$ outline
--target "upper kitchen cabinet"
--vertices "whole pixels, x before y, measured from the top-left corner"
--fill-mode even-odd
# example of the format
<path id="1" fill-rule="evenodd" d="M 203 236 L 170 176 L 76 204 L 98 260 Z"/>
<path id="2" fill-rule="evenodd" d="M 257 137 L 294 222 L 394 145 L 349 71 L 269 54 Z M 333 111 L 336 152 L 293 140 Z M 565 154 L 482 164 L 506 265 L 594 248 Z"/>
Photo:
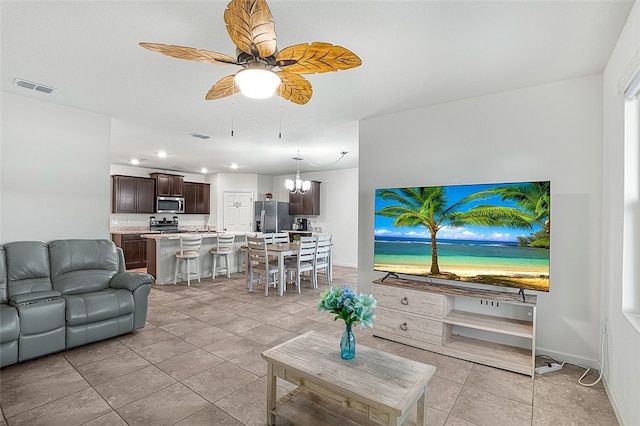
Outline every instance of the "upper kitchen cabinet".
<path id="1" fill-rule="evenodd" d="M 304 194 L 289 194 L 289 215 L 310 216 L 316 216 L 320 214 L 320 181 L 311 181 L 311 187 L 309 191 Z"/>
<path id="2" fill-rule="evenodd" d="M 147 178 L 116 175 L 112 175 L 112 213 L 155 213 L 154 195 L 155 183 L 153 179 Z"/>
<path id="3" fill-rule="evenodd" d="M 210 214 L 210 184 L 202 183 L 184 182 L 185 213 L 186 214 Z"/>
<path id="4" fill-rule="evenodd" d="M 150 175 L 156 182 L 156 196 L 167 196 L 184 197 L 184 187 L 183 176 L 158 173 L 150 173 Z"/>

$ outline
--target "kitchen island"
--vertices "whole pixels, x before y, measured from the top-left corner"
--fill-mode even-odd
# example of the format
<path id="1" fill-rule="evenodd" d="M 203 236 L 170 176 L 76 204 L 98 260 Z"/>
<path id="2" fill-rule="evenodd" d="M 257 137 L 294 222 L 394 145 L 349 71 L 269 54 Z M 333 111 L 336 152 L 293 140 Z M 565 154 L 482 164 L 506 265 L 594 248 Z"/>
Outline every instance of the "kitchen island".
<path id="1" fill-rule="evenodd" d="M 159 285 L 172 284 L 174 279 L 176 260 L 175 254 L 180 250 L 180 240 L 181 236 L 202 236 L 202 245 L 199 258 L 197 260 L 201 278 L 212 276 L 212 257 L 210 250 L 217 245 L 217 238 L 220 233 L 212 232 L 206 232 L 204 233 L 146 234 L 140 235 L 147 240 L 147 272 L 155 277 L 155 283 Z M 245 244 L 245 233 L 233 233 L 235 236 L 235 252 L 231 259 L 230 264 L 231 272 L 238 272 L 241 263 L 239 259 L 241 246 Z"/>

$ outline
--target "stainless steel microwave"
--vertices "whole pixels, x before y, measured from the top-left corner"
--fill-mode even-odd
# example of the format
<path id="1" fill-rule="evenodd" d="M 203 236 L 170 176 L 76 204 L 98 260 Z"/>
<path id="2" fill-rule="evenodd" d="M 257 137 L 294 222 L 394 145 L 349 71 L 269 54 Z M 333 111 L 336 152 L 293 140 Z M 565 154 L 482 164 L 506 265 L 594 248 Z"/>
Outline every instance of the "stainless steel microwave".
<path id="1" fill-rule="evenodd" d="M 185 201 L 183 197 L 156 197 L 156 213 L 184 213 L 184 209 Z"/>

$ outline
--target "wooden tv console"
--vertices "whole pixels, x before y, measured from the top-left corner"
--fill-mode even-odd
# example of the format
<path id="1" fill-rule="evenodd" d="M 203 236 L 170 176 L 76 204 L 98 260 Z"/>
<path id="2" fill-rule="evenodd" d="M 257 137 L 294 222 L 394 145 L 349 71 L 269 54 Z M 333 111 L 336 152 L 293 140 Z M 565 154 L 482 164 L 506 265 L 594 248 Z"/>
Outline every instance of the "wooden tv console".
<path id="1" fill-rule="evenodd" d="M 535 359 L 535 345 L 536 295 L 527 295 L 524 302 L 519 294 L 511 292 L 493 291 L 389 277 L 383 280 L 373 280 L 373 293 L 378 302 L 372 335 L 434 352 L 527 375 L 534 377 Z M 481 303 L 506 304 L 518 311 L 524 319 L 518 319 L 505 316 L 490 315 L 454 309 L 455 298 L 465 298 L 476 299 Z M 507 340 L 504 336 L 516 336 L 525 340 L 528 347 L 522 347 L 509 344 L 494 342 Z M 484 331 L 487 337 L 466 337 L 464 331 L 482 335 Z"/>

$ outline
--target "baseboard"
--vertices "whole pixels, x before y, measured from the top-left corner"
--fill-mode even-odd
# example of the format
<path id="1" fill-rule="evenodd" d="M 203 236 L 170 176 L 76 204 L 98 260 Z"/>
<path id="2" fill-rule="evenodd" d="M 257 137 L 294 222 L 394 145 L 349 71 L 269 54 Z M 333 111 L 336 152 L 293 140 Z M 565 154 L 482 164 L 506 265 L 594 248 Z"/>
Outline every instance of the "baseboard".
<path id="1" fill-rule="evenodd" d="M 615 395 L 611 389 L 607 380 L 603 375 L 603 383 L 606 393 L 611 404 L 619 424 L 623 426 L 627 425 L 624 420 L 619 410 L 619 406 Z"/>
<path id="2" fill-rule="evenodd" d="M 357 264 L 353 264 L 341 263 L 334 262 L 333 265 L 336 266 L 346 267 L 353 268 L 357 268 Z"/>

